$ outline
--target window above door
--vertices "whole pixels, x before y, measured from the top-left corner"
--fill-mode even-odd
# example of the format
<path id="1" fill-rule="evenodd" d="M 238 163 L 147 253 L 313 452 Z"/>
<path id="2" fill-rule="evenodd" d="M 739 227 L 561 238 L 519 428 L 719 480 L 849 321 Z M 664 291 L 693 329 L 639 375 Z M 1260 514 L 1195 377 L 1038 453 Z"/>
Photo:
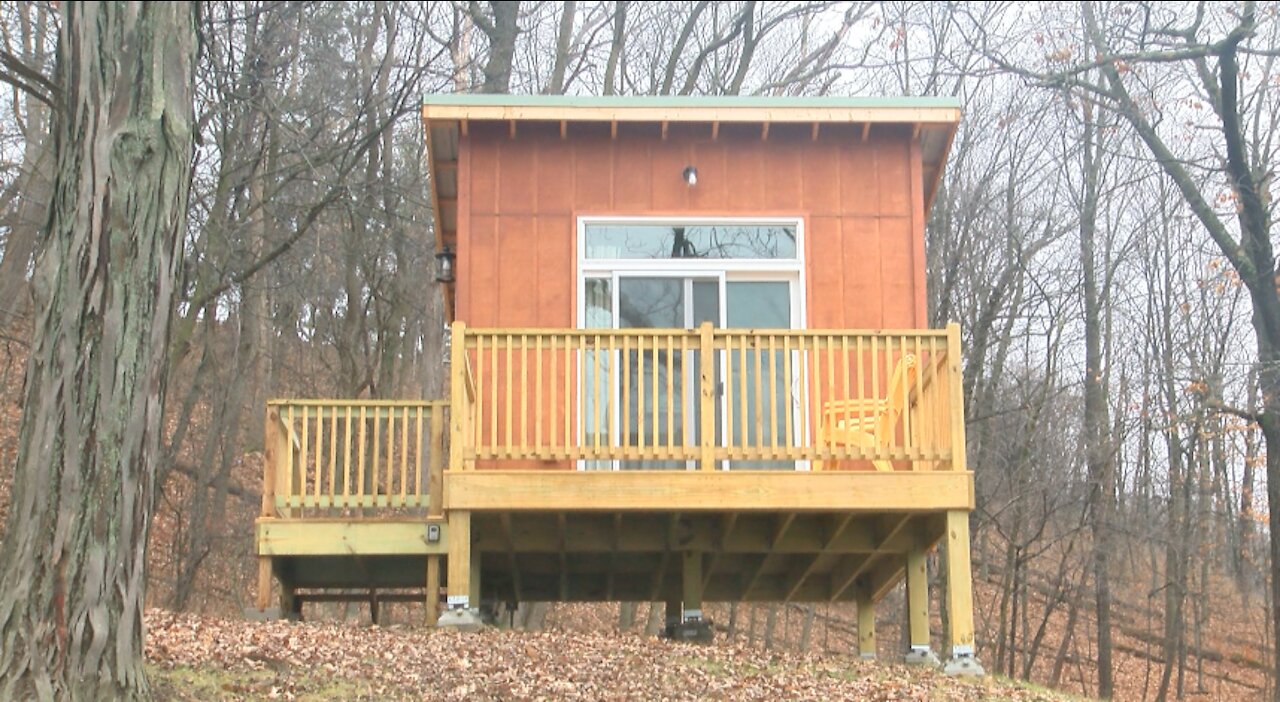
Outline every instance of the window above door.
<path id="1" fill-rule="evenodd" d="M 580 217 L 578 223 L 578 246 L 580 271 L 653 267 L 653 261 L 662 261 L 662 267 L 674 266 L 682 270 L 761 270 L 800 271 L 803 257 L 803 227 L 800 218 L 671 217 Z"/>

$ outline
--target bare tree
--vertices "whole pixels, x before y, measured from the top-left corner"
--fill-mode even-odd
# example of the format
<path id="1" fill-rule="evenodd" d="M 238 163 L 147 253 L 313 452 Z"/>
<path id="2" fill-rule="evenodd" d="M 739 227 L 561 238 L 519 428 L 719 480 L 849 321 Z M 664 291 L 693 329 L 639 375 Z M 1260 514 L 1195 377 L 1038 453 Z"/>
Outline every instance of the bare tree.
<path id="1" fill-rule="evenodd" d="M 64 3 L 58 65 L 59 102 L 54 147 L 56 166 L 47 237 L 36 271 L 36 318 L 14 490 L 15 502 L 2 551 L 0 589 L 0 694 L 7 699 L 143 699 L 148 692 L 143 664 L 142 619 L 146 581 L 144 564 L 163 420 L 168 332 L 182 260 L 194 127 L 192 99 L 198 7 L 190 3 Z"/>

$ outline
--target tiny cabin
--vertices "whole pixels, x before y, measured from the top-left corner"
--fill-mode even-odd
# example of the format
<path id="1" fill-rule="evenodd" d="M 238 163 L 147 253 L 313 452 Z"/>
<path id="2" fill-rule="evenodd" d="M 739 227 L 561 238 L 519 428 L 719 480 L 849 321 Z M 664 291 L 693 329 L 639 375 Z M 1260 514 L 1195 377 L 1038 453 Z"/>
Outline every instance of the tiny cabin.
<path id="1" fill-rule="evenodd" d="M 284 613 L 299 613 L 303 602 L 359 596 L 371 601 L 425 600 L 430 622 L 468 626 L 482 603 L 541 601 L 665 601 L 671 635 L 703 639 L 712 631 L 702 604 L 723 601 L 855 602 L 863 654 L 874 654 L 875 603 L 905 578 L 912 659 L 933 661 L 925 557 L 944 541 L 945 652 L 957 670 L 977 668 L 973 655 L 968 519 L 974 503 L 973 476 L 966 466 L 959 329 L 927 327 L 924 225 L 961 114 L 957 101 L 943 98 L 601 98 L 452 95 L 427 97 L 422 108 L 440 276 L 449 318 L 449 396 L 431 401 L 283 400 L 268 404 L 265 494 L 258 527 L 259 608 L 266 609 L 276 580 Z"/>

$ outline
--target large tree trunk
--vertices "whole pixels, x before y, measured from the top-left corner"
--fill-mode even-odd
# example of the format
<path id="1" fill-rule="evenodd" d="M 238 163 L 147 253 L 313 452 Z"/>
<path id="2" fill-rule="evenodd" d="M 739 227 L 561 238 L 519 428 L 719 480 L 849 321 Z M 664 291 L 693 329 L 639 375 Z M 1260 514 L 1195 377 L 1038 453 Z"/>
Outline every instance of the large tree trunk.
<path id="1" fill-rule="evenodd" d="M 0 561 L 0 698 L 80 700 L 146 698 L 142 643 L 145 548 L 161 434 L 168 332 L 182 250 L 193 143 L 192 72 L 196 51 L 196 5 L 189 3 L 63 3 L 58 75 L 62 91 L 54 143 L 56 163 L 48 233 L 34 276 L 35 315 L 10 519 Z"/>
<path id="2" fill-rule="evenodd" d="M 1085 184 L 1080 217 L 1080 241 L 1084 299 L 1085 363 L 1083 420 L 1088 482 L 1088 508 L 1093 539 L 1093 568 L 1097 643 L 1098 697 L 1109 700 L 1113 695 L 1112 658 L 1109 519 L 1114 491 L 1111 475 L 1111 459 L 1107 433 L 1109 425 L 1102 340 L 1102 298 L 1097 273 L 1099 264 L 1095 251 L 1100 169 L 1095 159 L 1095 126 L 1092 108 L 1085 102 L 1082 150 Z"/>

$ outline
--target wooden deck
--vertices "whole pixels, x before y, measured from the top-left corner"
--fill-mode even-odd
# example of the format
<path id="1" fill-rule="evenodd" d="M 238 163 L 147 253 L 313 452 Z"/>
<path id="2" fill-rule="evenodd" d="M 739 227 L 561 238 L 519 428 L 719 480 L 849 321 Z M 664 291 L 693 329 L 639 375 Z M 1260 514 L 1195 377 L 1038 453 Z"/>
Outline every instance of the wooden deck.
<path id="1" fill-rule="evenodd" d="M 865 613 L 904 577 L 908 581 L 912 648 L 930 646 L 924 556 L 938 541 L 947 541 L 948 653 L 973 654 L 967 520 L 973 505 L 973 479 L 965 464 L 958 329 L 895 332 L 735 330 L 472 330 L 459 323 L 453 329 L 450 401 L 272 401 L 267 408 L 265 489 L 256 538 L 260 561 L 258 607 L 265 610 L 278 579 L 283 611 L 297 612 L 302 602 L 337 598 L 422 599 L 434 623 L 441 583 L 447 584 L 448 608 L 467 612 L 483 601 L 662 601 L 686 619 L 699 619 L 703 601 L 855 601 Z"/>

